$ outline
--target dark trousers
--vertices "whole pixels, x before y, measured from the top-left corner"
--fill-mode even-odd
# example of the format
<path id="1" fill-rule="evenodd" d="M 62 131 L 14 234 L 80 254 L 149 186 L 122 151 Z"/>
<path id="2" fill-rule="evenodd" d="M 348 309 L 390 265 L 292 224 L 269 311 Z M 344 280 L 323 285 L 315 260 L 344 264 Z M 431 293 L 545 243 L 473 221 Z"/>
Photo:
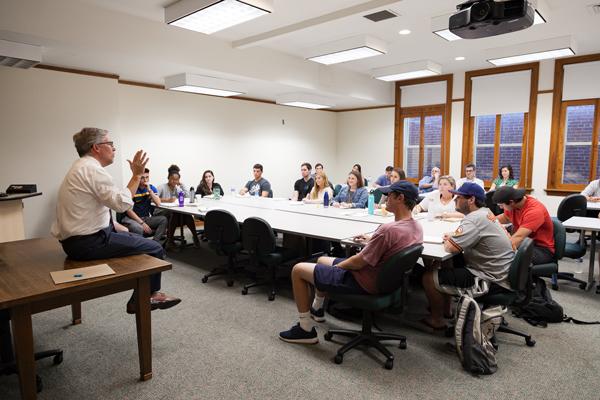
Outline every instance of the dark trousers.
<path id="1" fill-rule="evenodd" d="M 88 260 L 109 258 L 143 254 L 147 254 L 157 258 L 164 259 L 164 251 L 161 245 L 155 241 L 129 232 L 114 232 L 112 225 L 93 234 L 81 236 L 73 236 L 61 242 L 63 249 L 69 258 L 76 260 Z M 150 282 L 151 294 L 161 289 L 161 273 L 157 273 L 150 276 Z"/>
<path id="2" fill-rule="evenodd" d="M 554 259 L 554 255 L 548 248 L 534 245 L 533 251 L 532 264 L 535 265 L 543 264 L 552 263 Z"/>

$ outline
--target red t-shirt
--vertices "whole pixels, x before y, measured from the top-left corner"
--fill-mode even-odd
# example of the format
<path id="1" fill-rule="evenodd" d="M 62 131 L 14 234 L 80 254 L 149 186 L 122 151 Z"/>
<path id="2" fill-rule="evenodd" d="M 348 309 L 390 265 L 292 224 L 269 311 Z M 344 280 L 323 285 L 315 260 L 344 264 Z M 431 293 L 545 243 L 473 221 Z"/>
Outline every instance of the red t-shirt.
<path id="1" fill-rule="evenodd" d="M 412 218 L 408 220 L 402 220 L 384 224 L 379 227 L 360 254 L 365 261 L 369 264 L 361 269 L 351 271 L 355 279 L 363 289 L 372 294 L 377 293 L 376 283 L 381 264 L 399 251 L 410 246 L 423 243 L 423 234 L 421 225 Z"/>
<path id="2" fill-rule="evenodd" d="M 553 223 L 545 206 L 540 202 L 534 198 L 526 196 L 524 205 L 522 209 L 504 210 L 504 215 L 509 218 L 513 225 L 513 233 L 517 231 L 521 226 L 532 231 L 529 236 L 534 242 L 535 246 L 546 247 L 553 253 L 555 248 L 553 233 Z"/>

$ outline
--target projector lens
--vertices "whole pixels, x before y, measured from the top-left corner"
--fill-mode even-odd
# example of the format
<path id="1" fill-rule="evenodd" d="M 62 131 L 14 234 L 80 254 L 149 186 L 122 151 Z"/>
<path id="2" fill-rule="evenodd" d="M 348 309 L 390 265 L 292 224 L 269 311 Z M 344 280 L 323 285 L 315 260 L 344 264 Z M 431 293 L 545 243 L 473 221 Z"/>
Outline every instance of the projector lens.
<path id="1" fill-rule="evenodd" d="M 491 11 L 491 4 L 488 2 L 479 2 L 472 5 L 470 12 L 471 20 L 479 22 L 483 20 L 488 16 Z"/>

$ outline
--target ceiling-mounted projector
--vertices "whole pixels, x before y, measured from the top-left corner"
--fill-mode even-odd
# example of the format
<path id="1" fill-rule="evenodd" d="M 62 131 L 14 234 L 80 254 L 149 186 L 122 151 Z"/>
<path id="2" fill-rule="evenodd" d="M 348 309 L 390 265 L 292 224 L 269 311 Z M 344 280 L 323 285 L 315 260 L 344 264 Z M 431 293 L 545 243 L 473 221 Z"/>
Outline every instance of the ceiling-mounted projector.
<path id="1" fill-rule="evenodd" d="M 535 14 L 535 8 L 526 0 L 471 0 L 458 5 L 456 13 L 450 16 L 449 23 L 449 30 L 454 34 L 465 39 L 474 39 L 499 35 L 520 30 L 525 29 L 533 25 Z"/>

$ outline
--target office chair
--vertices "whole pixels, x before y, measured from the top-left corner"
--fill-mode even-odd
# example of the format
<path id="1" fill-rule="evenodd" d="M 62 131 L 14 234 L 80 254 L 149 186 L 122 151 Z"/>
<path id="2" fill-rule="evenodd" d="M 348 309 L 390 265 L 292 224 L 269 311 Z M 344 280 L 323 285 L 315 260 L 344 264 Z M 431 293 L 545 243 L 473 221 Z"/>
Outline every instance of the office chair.
<path id="1" fill-rule="evenodd" d="M 337 196 L 341 190 L 342 186 L 341 184 L 336 184 L 333 190 L 333 197 Z M 331 198 L 330 200 L 332 200 Z"/>
<path id="2" fill-rule="evenodd" d="M 587 213 L 587 199 L 582 194 L 572 194 L 564 198 L 558 206 L 557 215 L 557 219 L 563 222 L 574 216 L 586 217 Z M 580 260 L 586 253 L 587 249 L 584 232 L 582 229 L 578 242 L 565 242 L 564 257 Z M 558 289 L 558 279 L 568 280 L 579 284 L 579 289 L 586 289 L 587 283 L 576 278 L 573 273 L 559 272 L 552 278 L 552 286 L 555 290 Z"/>
<path id="3" fill-rule="evenodd" d="M 525 238 L 519 247 L 511 264 L 508 277 L 512 291 L 503 289 L 496 291 L 489 292 L 476 298 L 477 302 L 483 304 L 484 308 L 500 305 L 506 307 L 526 305 L 531 299 L 532 292 L 531 262 L 533 255 L 533 240 L 529 238 Z M 498 332 L 505 332 L 525 338 L 526 345 L 530 347 L 534 346 L 536 342 L 532 338 L 530 334 L 519 331 L 509 327 L 503 316 L 502 323 L 498 328 Z"/>
<path id="4" fill-rule="evenodd" d="M 276 291 L 277 272 L 284 263 L 288 263 L 292 260 L 298 260 L 298 255 L 296 250 L 276 246 L 275 236 L 271 227 L 266 220 L 256 217 L 250 217 L 245 220 L 242 227 L 242 242 L 243 248 L 249 253 L 249 269 L 253 270 L 257 275 L 266 276 L 266 279 L 257 281 L 244 285 L 241 294 L 247 296 L 249 288 L 266 285 L 270 286 L 270 291 L 267 300 L 272 301 L 275 299 Z"/>
<path id="5" fill-rule="evenodd" d="M 383 194 L 379 189 L 376 189 L 372 191 L 371 194 L 373 194 L 374 198 L 374 202 L 375 204 L 379 204 L 380 201 Z"/>
<path id="6" fill-rule="evenodd" d="M 236 256 L 242 249 L 240 230 L 239 224 L 233 214 L 225 210 L 209 210 L 204 218 L 204 230 L 209 246 L 215 251 L 217 255 L 229 257 L 226 266 L 217 267 L 203 277 L 201 282 L 206 283 L 210 277 L 218 275 L 227 275 L 227 286 L 233 286 L 233 277 L 236 267 Z"/>
<path id="7" fill-rule="evenodd" d="M 10 314 L 8 310 L 0 310 L 0 375 L 18 374 L 12 348 L 12 338 L 10 326 Z M 58 365 L 62 363 L 63 359 L 63 351 L 59 349 L 56 349 L 47 351 L 37 352 L 33 355 L 36 361 L 46 358 L 53 357 L 53 365 Z M 36 374 L 36 389 L 38 393 L 42 391 L 43 385 L 41 378 Z"/>
<path id="8" fill-rule="evenodd" d="M 494 215 L 498 215 L 503 214 L 503 210 L 492 200 L 493 194 L 494 196 L 495 191 L 490 191 L 486 193 L 486 198 L 485 202 L 486 206 Z"/>
<path id="9" fill-rule="evenodd" d="M 342 364 L 344 354 L 350 350 L 360 345 L 364 345 L 375 348 L 386 357 L 384 368 L 392 370 L 394 355 L 380 342 L 384 340 L 400 340 L 399 348 L 406 349 L 406 337 L 401 335 L 382 332 L 372 332 L 373 318 L 374 312 L 383 310 L 393 307 L 397 309 L 405 304 L 408 279 L 408 274 L 421 255 L 423 249 L 423 245 L 416 245 L 399 251 L 382 264 L 377 280 L 378 295 L 363 294 L 344 295 L 340 294 L 328 294 L 329 298 L 339 302 L 347 304 L 363 311 L 362 326 L 362 331 L 346 330 L 330 330 L 324 335 L 325 340 L 331 340 L 333 335 L 338 335 L 352 338 L 339 349 L 333 361 L 337 364 Z"/>

